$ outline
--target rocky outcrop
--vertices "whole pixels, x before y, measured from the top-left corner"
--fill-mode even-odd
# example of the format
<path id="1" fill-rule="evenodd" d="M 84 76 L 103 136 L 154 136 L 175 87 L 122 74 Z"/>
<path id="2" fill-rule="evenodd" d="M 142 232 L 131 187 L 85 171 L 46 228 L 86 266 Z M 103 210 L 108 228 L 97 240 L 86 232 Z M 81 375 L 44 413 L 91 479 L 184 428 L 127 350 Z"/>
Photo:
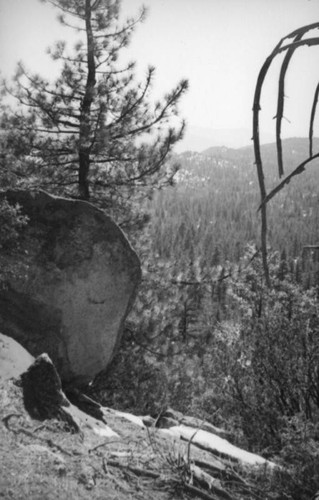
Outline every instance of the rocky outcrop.
<path id="1" fill-rule="evenodd" d="M 21 376 L 21 382 L 23 390 L 24 402 L 25 407 L 32 417 L 41 420 L 56 418 L 65 419 L 78 430 L 77 425 L 72 420 L 68 421 L 69 415 L 64 413 L 64 409 L 70 407 L 70 404 L 62 390 L 62 384 L 55 367 L 46 353 L 38 356 L 32 365 Z"/>
<path id="2" fill-rule="evenodd" d="M 77 384 L 86 383 L 108 365 L 120 340 L 123 323 L 133 301 L 140 278 L 140 266 L 138 258 L 120 228 L 100 210 L 87 202 L 52 196 L 44 192 L 10 191 L 0 194 L 12 204 L 18 203 L 30 220 L 19 241 L 19 249 L 8 257 L 8 265 L 14 266 L 16 261 L 24 264 L 25 273 L 8 281 L 7 288 L 0 292 L 0 331 L 16 340 L 34 356 L 47 352 L 53 361 L 62 379 Z"/>
<path id="3" fill-rule="evenodd" d="M 26 370 L 27 370 L 34 360 L 34 357 L 32 356 L 17 342 L 14 339 L 0 333 L 0 378 L 5 380 L 11 378 L 15 378 L 19 376 Z"/>
<path id="4" fill-rule="evenodd" d="M 66 422 L 70 429 L 76 432 L 83 432 L 87 427 L 97 434 L 104 437 L 117 436 L 108 426 L 88 414 L 83 412 L 71 403 L 63 392 L 60 378 L 53 363 L 47 354 L 43 354 L 38 356 L 28 369 L 22 373 L 18 384 L 22 385 L 24 405 L 31 417 L 39 420 L 56 419 Z"/>
<path id="5" fill-rule="evenodd" d="M 88 498 L 87 490 L 93 490 L 89 498 L 105 498 L 105 490 L 114 497 L 118 497 L 119 486 L 117 468 L 126 472 L 120 475 L 128 481 L 122 483 L 121 488 L 127 497 L 128 488 L 133 499 L 147 498 L 161 490 L 161 498 L 172 498 L 172 484 L 183 493 L 183 498 L 205 498 L 209 499 L 262 498 L 263 490 L 259 487 L 276 479 L 275 473 L 285 474 L 287 480 L 293 480 L 282 467 L 260 456 L 239 448 L 214 433 L 217 429 L 207 422 L 201 422 L 201 428 L 188 425 L 197 425 L 197 419 L 183 415 L 171 409 L 167 410 L 166 422 L 181 420 L 187 423 L 157 429 L 158 419 L 141 417 L 104 407 L 76 390 L 75 396 L 84 411 L 74 405 L 63 391 L 61 381 L 56 369 L 47 354 L 41 354 L 17 380 L 3 380 L 0 375 L 0 460 L 2 466 L 0 476 L 1 491 L 4 498 L 20 498 L 21 490 L 29 492 L 28 498 Z M 98 419 L 86 413 L 87 408 L 98 410 Z M 131 488 L 136 484 L 136 495 Z M 39 484 L 42 488 L 33 488 Z"/>

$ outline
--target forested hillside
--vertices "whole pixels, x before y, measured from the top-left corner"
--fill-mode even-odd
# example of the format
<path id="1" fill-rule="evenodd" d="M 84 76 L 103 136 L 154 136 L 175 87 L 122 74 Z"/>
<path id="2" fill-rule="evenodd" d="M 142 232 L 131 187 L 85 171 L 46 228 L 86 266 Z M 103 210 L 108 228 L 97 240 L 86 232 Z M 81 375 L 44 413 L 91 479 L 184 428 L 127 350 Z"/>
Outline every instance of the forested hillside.
<path id="1" fill-rule="evenodd" d="M 253 350 L 254 338 L 265 339 L 266 345 L 271 338 L 270 332 L 276 331 L 288 315 L 290 323 L 281 327 L 288 337 L 277 339 L 282 343 L 277 353 L 289 347 L 286 341 L 290 334 L 298 337 L 298 330 L 290 331 L 291 324 L 307 322 L 314 311 L 318 273 L 317 252 L 302 252 L 303 245 L 317 242 L 319 222 L 319 176 L 318 165 L 313 164 L 303 176 L 296 177 L 273 201 L 269 219 L 271 248 L 269 258 L 274 288 L 271 292 L 265 285 L 260 257 L 256 249 L 259 245 L 259 221 L 257 211 L 259 195 L 252 148 L 241 149 L 213 148 L 202 153 L 184 153 L 177 158 L 182 162 L 176 185 L 156 193 L 154 198 L 147 203 L 152 218 L 138 242 L 138 250 L 143 266 L 143 282 L 128 325 L 128 356 L 121 354 L 118 366 L 136 406 L 137 411 L 159 411 L 162 404 L 173 404 L 184 411 L 199 411 L 196 401 L 198 397 L 202 406 L 207 391 L 213 394 L 229 418 L 227 404 L 220 400 L 220 387 L 232 380 L 231 365 L 250 352 L 252 357 L 264 356 L 267 364 L 276 355 L 270 350 L 262 354 Z M 283 142 L 288 173 L 307 156 L 307 144 L 305 139 L 290 139 Z M 274 180 L 276 163 L 275 144 L 263 146 L 263 152 L 269 187 Z M 144 373 L 152 381 L 150 388 L 144 387 Z M 292 355 L 302 356 L 300 344 Z M 277 325 L 267 325 L 273 314 Z M 209 412 L 217 408 L 211 402 L 207 407 Z M 267 326 L 260 330 L 261 317 Z M 111 380 L 108 386 L 109 395 L 113 391 Z M 296 304 L 303 304 L 304 310 L 299 310 Z M 132 352 L 132 339 L 136 349 Z M 232 393 L 234 386 L 227 389 Z"/>
<path id="2" fill-rule="evenodd" d="M 252 147 L 237 149 L 230 149 L 223 147 L 213 147 L 201 153 L 187 152 L 178 156 L 181 166 L 175 186 L 158 192 L 150 204 L 152 219 L 151 229 L 154 248 L 162 258 L 174 258 L 177 252 L 179 256 L 194 256 L 207 265 L 215 265 L 226 261 L 237 262 L 243 254 L 248 243 L 259 243 L 259 216 L 257 209 L 260 201 L 260 197 Z M 290 256 L 295 257 L 300 254 L 304 245 L 318 243 L 319 213 L 319 161 L 314 161 L 303 175 L 297 177 L 276 197 L 269 204 L 269 242 L 273 250 L 285 251 Z M 295 138 L 283 141 L 284 157 L 287 174 L 306 158 L 308 145 L 306 139 Z M 262 147 L 266 179 L 269 190 L 278 178 L 276 166 L 276 148 L 274 143 Z M 314 144 L 317 151 L 319 146 L 319 138 Z"/>
<path id="3" fill-rule="evenodd" d="M 22 302 L 21 313 L 32 343 L 40 346 L 29 320 L 42 327 L 44 340 L 57 338 L 57 358 L 64 343 L 60 318 L 75 326 L 74 337 L 68 334 L 77 353 L 80 347 L 97 375 L 82 389 L 96 409 L 100 404 L 154 417 L 154 427 L 169 407 L 223 428 L 235 444 L 281 463 L 278 475 L 266 474 L 259 490 L 249 484 L 256 479 L 248 477 L 241 483 L 253 493 L 239 498 L 274 500 L 315 500 L 319 490 L 319 140 L 313 140 L 319 87 L 314 92 L 309 128 L 309 139 L 293 138 L 282 141 L 285 176 L 305 161 L 309 163 L 302 174 L 294 177 L 267 205 L 268 216 L 263 212 L 263 229 L 268 218 L 268 241 L 260 247 L 259 187 L 256 164 L 261 182 L 264 171 L 268 194 L 278 183 L 281 122 L 285 114 L 285 74 L 294 51 L 299 47 L 319 45 L 319 36 L 312 36 L 319 23 L 310 24 L 288 34 L 265 60 L 258 77 L 253 102 L 253 146 L 236 149 L 214 147 L 202 152 L 174 153 L 174 148 L 183 138 L 187 118 L 180 114 L 180 105 L 188 88 L 188 80 L 183 78 L 163 90 L 162 98 L 152 93 L 155 75 L 154 65 L 141 74 L 134 62 L 119 59 L 137 28 L 145 20 L 146 7 L 122 20 L 121 0 L 42 0 L 59 11 L 58 21 L 76 37 L 57 42 L 47 53 L 58 64 L 50 79 L 20 63 L 12 80 L 0 83 L 0 139 L 1 149 L 0 182 L 2 189 L 0 204 L 0 289 L 9 308 L 21 306 L 12 293 L 11 279 Z M 64 218 L 71 235 L 70 244 L 63 230 L 56 237 L 51 229 L 44 254 L 57 256 L 58 270 L 51 280 L 56 286 L 57 305 L 48 300 L 56 312 L 57 320 L 43 321 L 42 289 L 36 290 L 35 308 L 29 308 L 29 295 L 15 283 L 25 279 L 33 292 L 39 275 L 48 296 L 46 274 L 30 269 L 27 249 L 17 264 L 5 265 L 22 244 L 30 227 L 36 236 L 46 224 L 43 213 L 37 226 L 19 203 L 9 201 L 11 191 L 17 189 L 34 199 L 40 189 L 56 195 L 105 212 L 123 229 L 139 257 L 143 276 L 136 296 L 125 299 L 125 316 L 111 321 L 109 311 L 117 310 L 122 302 L 112 287 L 110 276 L 115 279 L 123 297 L 126 288 L 121 249 L 107 227 L 105 233 L 114 246 L 116 266 L 112 264 L 111 253 L 100 234 L 80 230 L 79 224 L 71 225 L 69 211 Z M 260 99 L 264 78 L 274 57 L 285 53 L 279 77 L 275 143 L 262 146 L 259 159 L 259 123 Z M 118 328 L 117 353 L 102 371 L 87 347 L 89 341 L 109 359 L 109 346 L 104 340 L 109 334 L 108 320 Z M 90 254 L 106 260 L 111 269 L 104 270 L 98 259 L 93 267 L 96 291 L 78 264 L 78 248 L 86 270 Z M 97 313 L 89 320 L 87 303 L 103 313 L 103 341 L 93 342 Z M 30 244 L 41 264 L 52 271 L 54 260 L 42 261 L 38 241 L 33 236 Z M 75 274 L 67 271 L 61 241 L 65 239 L 72 250 L 69 260 Z M 180 462 L 161 456 L 184 479 Z M 61 229 L 59 220 L 52 216 L 52 203 L 46 213 L 55 228 Z M 233 82 L 233 67 L 227 62 L 227 73 L 222 81 Z M 219 54 L 224 42 L 213 43 L 211 53 Z M 80 280 L 84 290 L 74 298 L 73 289 Z M 188 441 L 187 462 L 190 466 L 190 450 L 195 433 Z M 85 229 L 92 231 L 92 219 L 85 216 Z M 62 284 L 61 273 L 72 282 L 72 287 Z M 84 338 L 79 334 L 78 317 L 83 321 Z M 82 371 L 82 359 L 75 353 L 74 359 Z M 232 106 L 229 126 L 233 125 L 235 110 Z M 97 244 L 93 252 L 86 242 Z M 157 37 L 161 53 L 163 39 Z M 229 54 L 238 41 L 234 37 Z M 61 293 L 67 288 L 70 300 Z M 214 498 L 204 492 L 200 498 Z M 226 492 L 222 498 L 235 498 Z M 229 95 L 238 91 L 235 84 Z"/>

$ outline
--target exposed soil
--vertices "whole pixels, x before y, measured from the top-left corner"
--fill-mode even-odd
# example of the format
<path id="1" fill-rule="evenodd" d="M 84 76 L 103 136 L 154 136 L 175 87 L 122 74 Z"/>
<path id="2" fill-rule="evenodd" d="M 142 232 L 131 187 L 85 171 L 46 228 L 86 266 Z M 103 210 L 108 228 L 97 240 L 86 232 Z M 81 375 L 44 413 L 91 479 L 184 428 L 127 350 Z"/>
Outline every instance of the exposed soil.
<path id="1" fill-rule="evenodd" d="M 142 429 L 124 419 L 110 416 L 108 425 L 119 434 L 119 438 L 102 438 L 89 431 L 82 433 L 71 433 L 64 423 L 54 420 L 39 421 L 31 419 L 24 408 L 21 389 L 11 380 L 6 382 L 0 381 L 0 498 L 17 500 L 90 499 L 134 500 L 151 498 L 155 500 L 190 498 L 181 488 L 181 478 L 183 471 L 181 456 L 185 450 L 185 445 L 177 446 L 151 429 Z"/>

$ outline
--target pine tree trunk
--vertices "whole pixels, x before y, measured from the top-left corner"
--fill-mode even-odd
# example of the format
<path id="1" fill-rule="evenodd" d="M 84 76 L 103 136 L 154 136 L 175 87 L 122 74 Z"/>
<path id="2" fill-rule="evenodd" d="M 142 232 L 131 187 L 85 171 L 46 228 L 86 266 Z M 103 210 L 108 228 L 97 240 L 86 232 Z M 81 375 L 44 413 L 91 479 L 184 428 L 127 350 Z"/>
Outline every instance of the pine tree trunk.
<path id="1" fill-rule="evenodd" d="M 85 0 L 85 7 L 87 43 L 87 62 L 88 68 L 87 79 L 85 89 L 85 93 L 80 110 L 80 124 L 79 147 L 79 173 L 78 177 L 80 198 L 89 199 L 90 195 L 89 186 L 90 155 L 91 141 L 91 108 L 94 98 L 94 93 L 96 81 L 96 70 L 94 58 L 94 40 L 91 21 L 91 0 Z"/>

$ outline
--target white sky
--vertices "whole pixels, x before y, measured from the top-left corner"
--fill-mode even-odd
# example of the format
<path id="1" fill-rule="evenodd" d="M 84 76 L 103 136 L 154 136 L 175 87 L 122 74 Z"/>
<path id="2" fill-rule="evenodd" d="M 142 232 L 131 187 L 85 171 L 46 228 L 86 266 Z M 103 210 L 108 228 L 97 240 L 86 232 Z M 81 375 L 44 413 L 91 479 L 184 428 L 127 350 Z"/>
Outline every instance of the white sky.
<path id="1" fill-rule="evenodd" d="M 282 37 L 298 27 L 319 21 L 319 0 L 143 0 L 122 0 L 123 17 L 136 13 L 143 2 L 150 9 L 145 22 L 137 28 L 126 56 L 138 63 L 137 70 L 140 75 L 144 75 L 149 64 L 156 66 L 155 98 L 169 90 L 184 76 L 190 80 L 190 88 L 181 105 L 181 113 L 186 119 L 189 126 L 184 140 L 179 149 L 202 149 L 218 143 L 232 146 L 249 145 L 251 135 L 252 103 L 255 84 L 259 70 L 265 59 Z M 42 4 L 37 0 L 0 0 L 0 68 L 5 77 L 12 75 L 17 61 L 22 59 L 29 69 L 46 74 L 53 71 L 45 51 L 55 40 L 64 38 L 68 31 L 56 22 L 56 11 L 47 4 Z M 308 122 L 315 85 L 319 79 L 319 47 L 299 49 L 287 77 L 287 94 L 284 130 L 285 136 L 307 136 Z M 266 131 L 265 140 L 273 140 L 269 134 L 276 126 L 272 119 L 276 109 L 276 89 L 279 66 L 277 62 L 269 74 L 266 87 L 262 97 L 262 130 Z M 319 120 L 317 120 L 316 135 L 319 135 Z"/>

